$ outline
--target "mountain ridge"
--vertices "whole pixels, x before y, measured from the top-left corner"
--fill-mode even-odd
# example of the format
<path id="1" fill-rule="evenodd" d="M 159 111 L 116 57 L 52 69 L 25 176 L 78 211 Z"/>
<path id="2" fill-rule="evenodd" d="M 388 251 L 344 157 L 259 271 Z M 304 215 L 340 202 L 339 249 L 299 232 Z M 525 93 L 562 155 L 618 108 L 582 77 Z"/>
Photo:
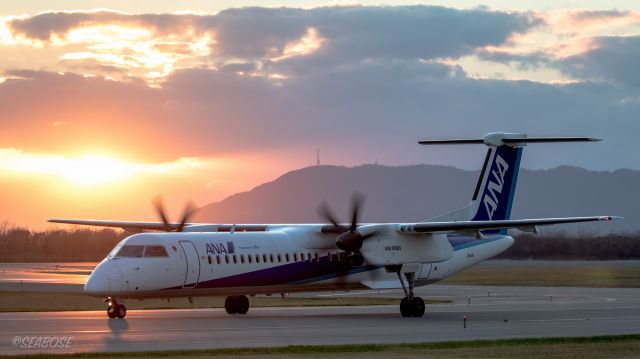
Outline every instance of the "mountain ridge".
<path id="1" fill-rule="evenodd" d="M 366 195 L 362 218 L 362 222 L 417 222 L 468 205 L 475 188 L 479 171 L 459 169 L 451 166 L 421 164 L 402 166 L 391 166 L 367 164 L 352 167 L 327 165 L 307 167 L 287 172 L 272 181 L 266 182 L 247 191 L 236 193 L 222 200 L 201 207 L 194 219 L 198 221 L 221 223 L 318 223 L 323 221 L 317 213 L 318 206 L 325 200 L 342 221 L 348 221 L 351 195 L 355 190 Z M 513 205 L 512 218 L 548 217 L 590 215 L 620 215 L 627 218 L 607 227 L 617 230 L 640 230 L 637 220 L 640 209 L 640 194 L 635 191 L 635 183 L 640 183 L 640 171 L 625 169 L 613 171 L 594 171 L 574 166 L 562 166 L 551 169 L 539 170 L 521 169 Z M 600 231 L 601 224 L 589 224 L 574 228 Z M 571 229 L 571 225 L 559 227 Z"/>

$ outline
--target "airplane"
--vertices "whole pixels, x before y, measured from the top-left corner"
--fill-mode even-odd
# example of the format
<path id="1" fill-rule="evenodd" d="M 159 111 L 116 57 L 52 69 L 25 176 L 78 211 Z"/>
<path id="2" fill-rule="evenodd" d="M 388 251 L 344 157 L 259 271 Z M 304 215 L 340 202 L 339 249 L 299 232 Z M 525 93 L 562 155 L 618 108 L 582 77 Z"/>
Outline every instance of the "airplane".
<path id="1" fill-rule="evenodd" d="M 422 317 L 425 312 L 425 301 L 414 294 L 414 287 L 435 283 L 503 252 L 515 242 L 506 232 L 509 228 L 538 234 L 538 227 L 556 224 L 614 220 L 622 217 L 603 216 L 524 219 L 510 219 L 523 147 L 529 144 L 600 141 L 590 137 L 529 137 L 525 134 L 496 132 L 474 139 L 423 140 L 421 145 L 485 144 L 488 150 L 469 206 L 417 223 L 358 223 L 363 196 L 354 194 L 351 222 L 341 224 L 325 203 L 318 208 L 327 224 L 215 224 L 187 223 L 194 210 L 188 206 L 180 222 L 169 222 L 161 202 L 155 204 L 162 222 L 142 222 L 64 219 L 50 219 L 48 222 L 120 228 L 135 233 L 122 240 L 94 269 L 84 287 L 84 292 L 91 296 L 105 298 L 108 318 L 124 318 L 126 314 L 124 299 L 163 298 L 209 296 L 226 296 L 225 309 L 228 314 L 247 314 L 250 304 L 247 296 L 280 293 L 327 291 L 344 291 L 360 289 L 403 289 L 405 296 L 400 302 L 401 317 Z"/>

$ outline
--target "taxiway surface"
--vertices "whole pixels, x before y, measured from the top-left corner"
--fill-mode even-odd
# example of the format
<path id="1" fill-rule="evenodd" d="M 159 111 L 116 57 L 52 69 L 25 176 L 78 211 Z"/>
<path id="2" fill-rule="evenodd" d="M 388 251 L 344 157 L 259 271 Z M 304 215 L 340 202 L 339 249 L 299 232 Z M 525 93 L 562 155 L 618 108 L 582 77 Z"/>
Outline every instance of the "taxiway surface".
<path id="1" fill-rule="evenodd" d="M 490 287 L 433 285 L 417 289 L 417 294 L 426 298 L 454 300 L 451 304 L 429 305 L 424 318 L 401 318 L 397 306 L 252 308 L 246 316 L 229 316 L 221 309 L 205 309 L 129 311 L 125 320 L 107 319 L 105 311 L 21 313 L 0 313 L 0 354 L 53 353 L 99 351 L 124 351 L 276 346 L 322 344 L 393 343 L 552 336 L 581 336 L 640 333 L 640 289 L 548 288 L 516 287 Z M 12 341 L 17 337 L 47 337 L 71 337 L 69 348 L 57 349 L 23 348 Z M 347 293 L 323 293 L 314 295 L 402 296 L 398 291 L 366 291 Z M 468 328 L 463 328 L 463 319 L 466 315 Z"/>

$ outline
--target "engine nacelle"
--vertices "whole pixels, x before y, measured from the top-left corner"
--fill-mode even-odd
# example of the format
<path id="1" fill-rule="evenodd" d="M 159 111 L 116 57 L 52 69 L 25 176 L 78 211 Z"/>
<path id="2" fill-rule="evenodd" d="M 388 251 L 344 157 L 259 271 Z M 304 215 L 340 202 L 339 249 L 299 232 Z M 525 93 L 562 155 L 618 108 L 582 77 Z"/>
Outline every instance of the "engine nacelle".
<path id="1" fill-rule="evenodd" d="M 441 262 L 446 260 L 452 257 L 454 251 L 445 234 L 412 234 L 414 235 L 389 233 L 379 235 L 365 240 L 361 249 L 361 253 L 365 259 L 366 263 L 372 265 L 393 265 L 410 263 Z"/>

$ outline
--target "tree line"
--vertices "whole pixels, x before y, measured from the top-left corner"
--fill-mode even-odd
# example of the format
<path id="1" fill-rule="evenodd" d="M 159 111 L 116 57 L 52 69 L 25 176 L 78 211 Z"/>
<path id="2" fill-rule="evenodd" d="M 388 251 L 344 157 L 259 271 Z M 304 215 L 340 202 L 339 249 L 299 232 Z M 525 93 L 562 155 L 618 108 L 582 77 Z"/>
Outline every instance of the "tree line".
<path id="1" fill-rule="evenodd" d="M 62 262 L 101 261 L 119 241 L 126 237 L 129 233 L 111 229 L 75 229 L 36 231 L 0 224 L 0 262 Z M 605 260 L 640 259 L 640 232 L 636 233 L 610 234 L 605 235 L 585 234 L 550 233 L 537 235 L 529 234 L 515 234 L 515 244 L 496 258 L 502 259 L 537 259 L 560 260 Z"/>
<path id="2" fill-rule="evenodd" d="M 103 259 L 119 241 L 126 237 L 127 233 L 110 229 L 85 229 L 34 231 L 18 227 L 10 227 L 6 225 L 0 225 L 0 262 L 72 262 L 99 261 Z"/>
<path id="3" fill-rule="evenodd" d="M 600 235 L 594 234 L 570 234 L 562 232 L 541 235 L 529 234 L 520 234 L 514 235 L 515 241 L 514 245 L 495 258 L 508 259 L 581 260 L 617 260 L 640 259 L 640 232 L 616 233 Z"/>

